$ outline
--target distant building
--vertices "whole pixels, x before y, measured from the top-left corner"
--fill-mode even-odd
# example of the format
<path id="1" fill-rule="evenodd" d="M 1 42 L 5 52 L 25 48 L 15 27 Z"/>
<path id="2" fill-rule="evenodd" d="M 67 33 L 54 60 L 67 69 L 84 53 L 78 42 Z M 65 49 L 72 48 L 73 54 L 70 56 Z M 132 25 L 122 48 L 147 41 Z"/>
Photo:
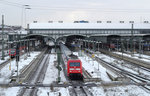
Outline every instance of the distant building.
<path id="1" fill-rule="evenodd" d="M 16 38 L 16 36 L 11 36 L 13 35 L 16 34 L 14 35 L 18 34 L 20 35 L 21 34 L 27 34 L 27 30 L 26 32 L 24 29 L 23 30 L 21 26 L 9 26 L 5 25 L 4 28 L 4 32 L 3 36 L 5 41 L 9 41 L 17 39 Z M 0 24 L 0 40 L 2 40 L 2 27 Z"/>
<path id="2" fill-rule="evenodd" d="M 129 39 L 131 37 L 132 27 L 132 23 L 112 23 L 109 21 L 110 22 L 98 23 L 79 23 L 79 21 L 75 21 L 75 23 L 31 23 L 30 26 L 30 35 L 45 35 L 49 36 L 54 39 L 58 39 L 59 37 L 75 35 L 85 36 L 89 38 L 90 37 L 103 42 L 108 42 L 116 40 L 116 38 Z M 148 36 L 150 36 L 150 24 L 140 23 L 134 23 L 133 29 L 133 33 L 134 35 L 137 39 L 142 38 L 145 40 L 146 40 L 146 35 L 148 40 L 149 39 L 150 40 Z"/>

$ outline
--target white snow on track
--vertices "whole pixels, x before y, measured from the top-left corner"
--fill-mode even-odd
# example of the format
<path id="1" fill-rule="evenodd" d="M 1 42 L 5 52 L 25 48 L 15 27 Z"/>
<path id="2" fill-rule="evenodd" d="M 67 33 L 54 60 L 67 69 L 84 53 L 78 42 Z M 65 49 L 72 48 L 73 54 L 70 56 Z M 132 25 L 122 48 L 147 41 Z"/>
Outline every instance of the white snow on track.
<path id="1" fill-rule="evenodd" d="M 130 85 L 128 86 L 118 86 L 114 87 L 108 86 L 93 87 L 89 90 L 92 92 L 94 96 L 149 96 L 149 93 L 148 93 L 144 90 L 137 86 Z M 106 69 L 97 62 L 92 60 L 92 59 L 88 57 L 84 54 L 82 54 L 84 55 L 79 57 L 81 60 L 84 68 L 91 74 L 93 78 L 97 78 L 98 77 L 102 79 L 104 81 L 110 81 L 110 80 L 107 75 L 106 72 L 107 69 Z M 44 84 L 50 84 L 57 80 L 58 75 L 58 71 L 55 64 L 53 62 L 57 60 L 57 56 L 58 55 L 54 54 L 50 54 L 49 66 L 48 66 L 43 83 Z M 51 88 L 39 88 L 38 92 L 38 96 L 59 96 L 61 93 L 61 96 L 71 96 L 69 93 L 68 88 L 54 88 L 52 91 Z M 10 88 L 0 88 L 0 96 L 17 96 L 19 88 L 20 87 L 14 87 Z M 3 70 L 0 71 L 0 77 L 1 81 L 7 81 L 11 73 L 11 72 L 9 69 L 9 63 L 8 66 L 4 67 Z M 28 64 L 36 57 L 39 52 L 33 52 L 35 53 L 31 53 L 31 57 L 26 60 L 21 60 L 21 62 L 19 62 L 19 69 L 24 68 L 22 67 Z M 104 58 L 102 59 L 109 62 L 113 62 L 115 60 L 110 57 L 102 54 L 100 54 L 100 58 Z M 62 70 L 60 75 L 61 77 L 61 83 L 67 82 L 66 81 Z M 15 60 L 13 64 L 13 62 L 11 63 L 12 67 L 12 70 L 16 70 Z M 55 51 L 53 50 L 52 50 L 52 53 Z M 79 54 L 77 53 L 76 53 L 77 55 Z"/>
<path id="2" fill-rule="evenodd" d="M 16 65 L 16 61 L 14 60 L 9 64 L 8 64 L 3 68 L 0 70 L 0 83 L 4 84 L 5 83 L 9 83 L 10 81 L 10 79 L 9 79 L 11 75 L 12 74 L 16 74 L 15 70 L 17 69 Z M 9 87 L 11 88 L 0 88 L 0 96 L 15 96 L 19 93 L 16 92 L 18 92 L 20 88 L 18 87 L 11 87 L 13 88 Z M 29 64 L 35 57 L 36 59 L 36 56 L 41 52 L 31 52 L 30 54 L 31 56 L 26 59 L 28 60 L 24 60 L 23 57 L 25 56 L 21 56 L 22 59 L 20 59 L 19 64 L 19 70 L 21 70 L 24 66 Z M 11 65 L 11 70 L 9 70 L 9 66 Z"/>
<path id="3" fill-rule="evenodd" d="M 44 79 L 43 84 L 49 84 L 53 83 L 57 81 L 58 73 L 58 69 L 56 68 L 57 64 L 55 66 L 54 61 L 58 60 L 57 59 L 57 54 L 50 54 L 50 56 L 49 65 Z M 54 88 L 54 90 L 52 90 L 49 88 L 39 88 L 39 90 L 37 94 L 39 95 L 37 96 L 48 96 L 49 93 L 49 96 L 59 96 L 60 93 L 61 95 L 62 96 L 70 96 L 69 93 L 68 88 Z M 67 82 L 66 81 L 65 77 L 62 70 L 60 74 L 61 79 L 61 83 Z M 51 53 L 54 53 L 54 50 L 52 50 Z"/>

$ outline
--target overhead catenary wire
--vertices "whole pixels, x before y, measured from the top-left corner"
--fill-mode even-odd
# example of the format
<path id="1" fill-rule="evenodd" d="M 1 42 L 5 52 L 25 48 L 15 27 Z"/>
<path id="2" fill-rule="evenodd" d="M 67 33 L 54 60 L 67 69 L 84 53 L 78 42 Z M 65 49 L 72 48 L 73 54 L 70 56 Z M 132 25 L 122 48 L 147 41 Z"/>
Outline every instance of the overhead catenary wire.
<path id="1" fill-rule="evenodd" d="M 13 6 L 21 8 L 23 6 L 20 4 L 16 3 L 3 0 L 0 0 L 1 3 L 0 4 L 3 4 Z"/>
<path id="2" fill-rule="evenodd" d="M 118 12 L 133 13 L 146 13 L 150 12 L 150 9 L 121 9 L 107 8 L 93 8 L 87 7 L 89 8 L 85 7 L 57 7 L 59 6 L 53 7 L 38 5 L 36 5 L 30 4 L 30 8 L 33 10 L 46 10 L 44 11 L 49 10 L 54 10 L 59 11 L 59 10 L 63 11 L 78 10 L 88 11 L 93 12 L 93 11 L 108 12 Z M 23 4 L 16 2 L 12 2 L 5 0 L 0 0 L 1 4 L 7 4 L 8 5 L 17 7 L 22 8 L 22 6 L 25 6 L 25 4 Z M 28 5 L 27 3 L 26 5 Z"/>

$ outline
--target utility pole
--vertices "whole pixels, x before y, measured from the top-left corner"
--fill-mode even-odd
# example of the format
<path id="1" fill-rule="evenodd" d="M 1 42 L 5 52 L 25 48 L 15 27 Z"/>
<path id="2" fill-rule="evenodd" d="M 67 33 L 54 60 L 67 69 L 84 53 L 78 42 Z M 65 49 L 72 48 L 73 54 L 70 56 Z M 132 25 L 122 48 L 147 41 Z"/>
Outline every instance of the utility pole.
<path id="1" fill-rule="evenodd" d="M 4 54 L 5 56 L 4 51 L 4 35 L 3 37 L 4 33 L 4 15 L 2 15 L 2 56 L 1 60 L 4 60 Z"/>

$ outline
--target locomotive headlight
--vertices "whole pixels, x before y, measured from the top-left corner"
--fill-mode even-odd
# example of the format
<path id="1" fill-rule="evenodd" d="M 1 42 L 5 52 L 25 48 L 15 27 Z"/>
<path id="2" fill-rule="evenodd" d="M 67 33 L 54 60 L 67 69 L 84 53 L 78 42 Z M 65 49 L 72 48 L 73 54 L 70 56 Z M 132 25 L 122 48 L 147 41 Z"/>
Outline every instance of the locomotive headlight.
<path id="1" fill-rule="evenodd" d="M 80 70 L 80 68 L 76 68 L 76 70 Z"/>
<path id="2" fill-rule="evenodd" d="M 70 68 L 70 70 L 74 70 L 74 68 Z"/>

